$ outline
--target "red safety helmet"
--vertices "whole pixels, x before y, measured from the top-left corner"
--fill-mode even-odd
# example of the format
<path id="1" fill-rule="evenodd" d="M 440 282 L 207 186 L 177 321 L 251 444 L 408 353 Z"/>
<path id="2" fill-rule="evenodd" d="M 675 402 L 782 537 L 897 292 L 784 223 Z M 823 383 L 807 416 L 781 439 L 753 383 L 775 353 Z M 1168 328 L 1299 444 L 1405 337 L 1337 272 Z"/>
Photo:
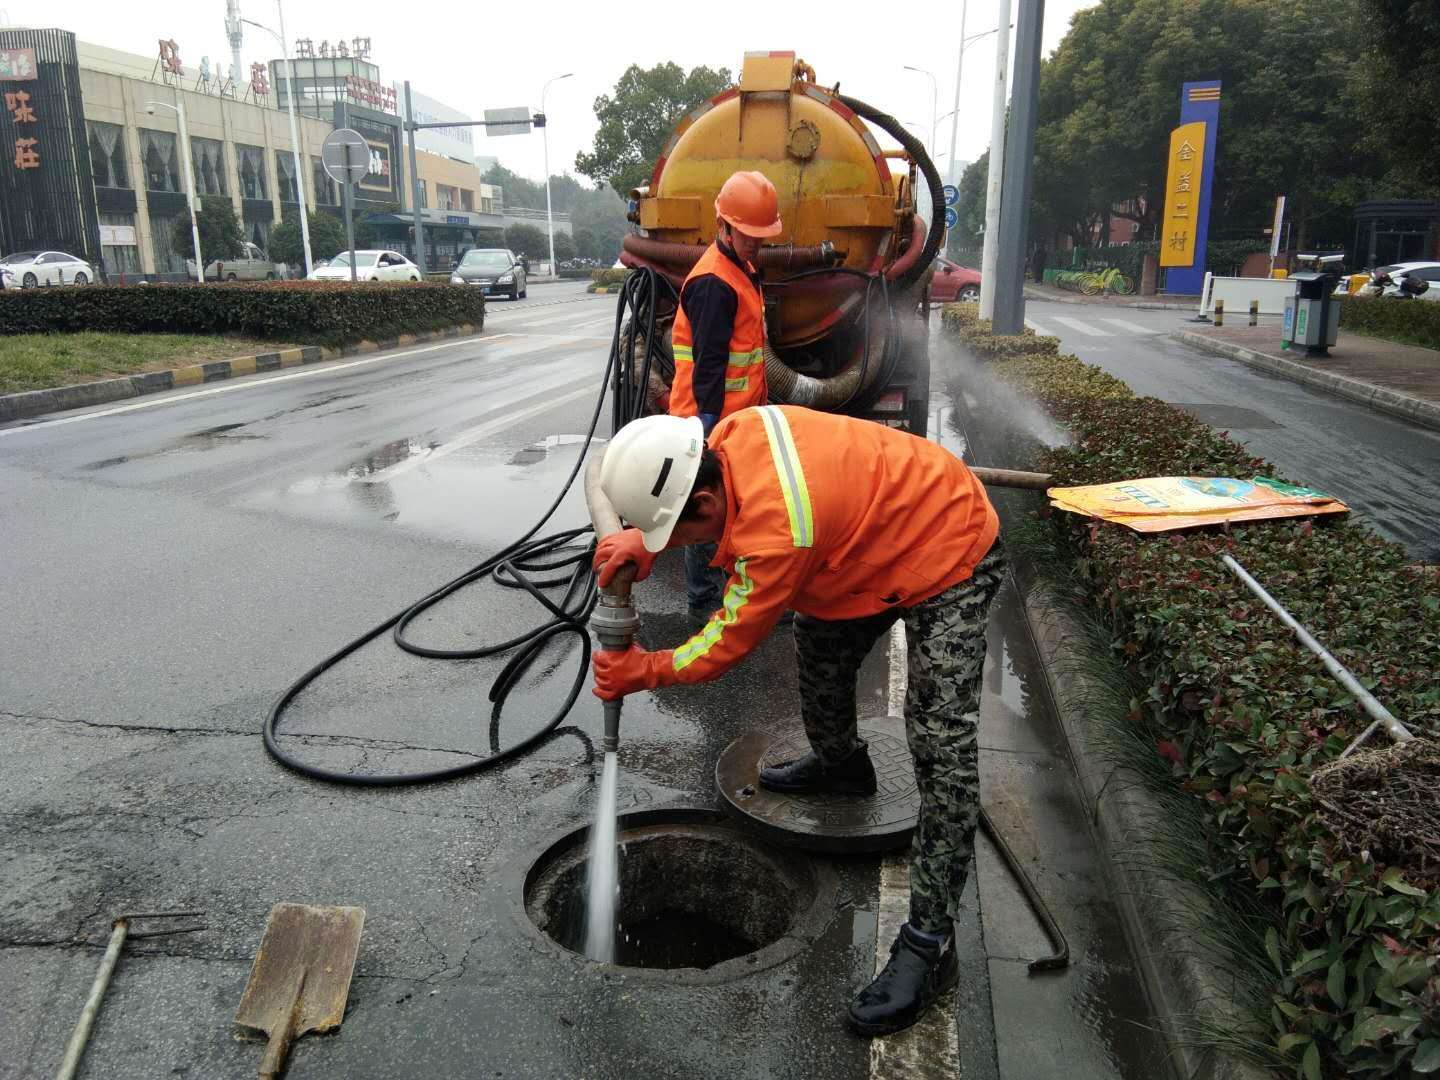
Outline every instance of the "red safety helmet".
<path id="1" fill-rule="evenodd" d="M 775 236 L 783 230 L 778 208 L 778 197 L 775 187 L 763 173 L 756 171 L 741 171 L 730 176 L 722 187 L 716 199 L 716 215 L 739 231 L 751 237 L 762 238 Z"/>

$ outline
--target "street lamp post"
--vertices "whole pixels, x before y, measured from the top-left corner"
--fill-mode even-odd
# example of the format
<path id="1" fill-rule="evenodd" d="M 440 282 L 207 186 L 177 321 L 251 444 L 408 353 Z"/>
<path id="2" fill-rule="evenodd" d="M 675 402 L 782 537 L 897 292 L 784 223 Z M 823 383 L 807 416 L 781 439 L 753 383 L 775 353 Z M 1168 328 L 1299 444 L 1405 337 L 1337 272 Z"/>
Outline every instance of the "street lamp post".
<path id="1" fill-rule="evenodd" d="M 294 64 L 289 57 L 283 17 L 283 4 L 277 0 L 277 10 L 280 27 L 279 33 L 262 24 L 249 19 L 241 19 L 242 22 L 262 30 L 271 35 L 279 45 L 286 78 L 287 100 L 302 241 L 306 279 L 310 278 L 313 268 L 308 219 L 308 214 L 299 146 L 298 128 L 295 103 L 296 87 Z"/>
<path id="2" fill-rule="evenodd" d="M 193 165 L 183 102 L 177 96 L 177 103 L 172 105 L 163 102 L 147 101 L 147 112 L 153 115 L 156 108 L 164 108 L 176 113 L 178 118 L 178 130 L 180 137 L 189 212 L 197 273 L 197 281 L 203 284 L 205 266 L 202 254 L 197 219 Z"/>
<path id="3" fill-rule="evenodd" d="M 541 112 L 546 118 L 545 126 L 542 130 L 542 140 L 544 159 L 545 182 L 547 209 L 547 227 L 550 267 L 551 277 L 558 277 L 555 259 L 553 232 L 553 219 L 551 205 L 550 174 L 548 163 L 548 141 L 549 113 L 544 102 L 550 85 L 555 82 L 572 77 L 574 72 L 553 77 L 543 85 L 541 99 Z"/>
<path id="4" fill-rule="evenodd" d="M 936 130 L 938 106 L 938 83 L 934 74 L 928 70 L 904 64 L 903 70 L 919 73 L 928 77 L 932 84 L 931 130 L 928 149 L 933 159 L 936 149 Z"/>

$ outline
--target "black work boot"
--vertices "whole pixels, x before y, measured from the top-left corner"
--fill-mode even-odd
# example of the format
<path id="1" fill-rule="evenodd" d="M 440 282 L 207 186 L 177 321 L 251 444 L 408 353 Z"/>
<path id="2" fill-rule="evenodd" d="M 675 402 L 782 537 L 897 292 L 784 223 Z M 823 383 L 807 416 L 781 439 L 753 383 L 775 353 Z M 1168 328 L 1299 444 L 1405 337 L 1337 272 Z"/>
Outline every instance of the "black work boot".
<path id="1" fill-rule="evenodd" d="M 876 776 L 866 746 L 862 744 L 839 764 L 828 765 L 812 750 L 797 760 L 759 770 L 759 782 L 762 787 L 775 792 L 794 794 L 821 792 L 871 797 L 877 790 Z"/>
<path id="2" fill-rule="evenodd" d="M 858 1034 L 871 1037 L 891 1034 L 912 1026 L 936 1000 L 958 982 L 958 964 L 952 939 L 948 937 L 941 942 L 927 941 L 907 924 L 903 925 L 891 950 L 890 960 L 872 983 L 858 994 L 849 1006 L 848 1014 L 851 1027 Z"/>

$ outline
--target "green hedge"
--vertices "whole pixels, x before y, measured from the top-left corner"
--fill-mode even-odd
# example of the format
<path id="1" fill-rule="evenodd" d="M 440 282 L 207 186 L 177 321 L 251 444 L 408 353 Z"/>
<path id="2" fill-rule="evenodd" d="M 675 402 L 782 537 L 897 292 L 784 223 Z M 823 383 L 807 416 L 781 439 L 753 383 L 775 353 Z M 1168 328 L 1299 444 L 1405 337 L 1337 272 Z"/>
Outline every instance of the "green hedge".
<path id="1" fill-rule="evenodd" d="M 1270 1035 L 1273 1052 L 1295 1077 L 1408 1076 L 1440 1069 L 1440 866 L 1387 865 L 1383 852 L 1358 853 L 1327 829 L 1306 778 L 1368 725 L 1368 717 L 1274 618 L 1218 561 L 1229 551 L 1417 734 L 1440 735 L 1440 569 L 1409 564 L 1403 549 L 1348 521 L 1289 521 L 1147 536 L 1063 513 L 1051 519 L 1075 555 L 1087 600 L 1104 617 L 1119 657 L 1149 693 L 1133 707 L 1163 733 L 1155 751 L 1172 762 L 1175 780 L 1209 808 L 1215 831 L 1211 873 L 1247 881 L 1276 915 L 1263 958 L 1274 972 Z M 1071 445 L 1048 452 L 1043 463 L 1060 487 L 1167 475 L 1278 476 L 1278 469 L 1190 415 L 1157 399 L 1136 397 L 1121 380 L 1039 345 L 1031 355 L 994 360 L 986 369 L 1037 399 L 1073 433 Z M 994 344 L 971 306 L 951 305 L 942 312 L 945 329 L 984 355 Z"/>
<path id="2" fill-rule="evenodd" d="M 1419 345 L 1433 349 L 1440 349 L 1440 302 L 1379 297 L 1352 296 L 1341 304 L 1340 327 L 1347 329 L 1399 342 Z"/>
<path id="3" fill-rule="evenodd" d="M 625 268 L 594 269 L 588 273 L 593 284 L 601 286 L 607 286 L 623 284 L 631 271 Z"/>
<path id="4" fill-rule="evenodd" d="M 437 330 L 464 324 L 483 326 L 485 302 L 479 291 L 469 287 L 427 283 L 359 284 L 320 282 L 271 282 L 75 288 L 0 292 L 0 334 L 94 331 L 137 333 L 237 334 L 254 338 L 336 345 L 363 340 L 386 340 L 407 333 Z"/>

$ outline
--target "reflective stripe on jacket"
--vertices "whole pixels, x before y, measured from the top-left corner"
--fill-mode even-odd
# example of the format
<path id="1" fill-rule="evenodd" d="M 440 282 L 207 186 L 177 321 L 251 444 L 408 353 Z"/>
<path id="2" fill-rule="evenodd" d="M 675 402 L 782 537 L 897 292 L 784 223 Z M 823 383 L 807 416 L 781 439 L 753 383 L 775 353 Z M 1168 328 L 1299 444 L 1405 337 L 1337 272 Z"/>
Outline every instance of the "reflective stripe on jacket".
<path id="1" fill-rule="evenodd" d="M 737 305 L 728 343 L 724 380 L 723 417 L 750 405 L 763 405 L 767 399 L 763 350 L 765 340 L 763 303 L 759 286 L 713 242 L 691 270 L 680 292 L 683 298 L 686 286 L 698 278 L 711 274 L 734 290 Z M 695 374 L 694 329 L 682 303 L 676 313 L 672 334 L 675 372 L 670 391 L 669 410 L 672 415 L 695 416 L 700 412 L 695 395 Z M 707 357 L 715 352 L 712 348 L 706 348 Z"/>
<path id="2" fill-rule="evenodd" d="M 663 682 L 701 682 L 721 675 L 761 641 L 787 608 L 826 620 L 853 619 L 919 603 L 968 578 L 995 541 L 999 521 L 982 486 L 960 459 L 935 443 L 867 421 L 783 405 L 747 409 L 720 422 L 708 442 L 722 461 L 728 517 L 715 562 L 733 567 L 721 608 L 705 628 L 664 658 Z"/>

